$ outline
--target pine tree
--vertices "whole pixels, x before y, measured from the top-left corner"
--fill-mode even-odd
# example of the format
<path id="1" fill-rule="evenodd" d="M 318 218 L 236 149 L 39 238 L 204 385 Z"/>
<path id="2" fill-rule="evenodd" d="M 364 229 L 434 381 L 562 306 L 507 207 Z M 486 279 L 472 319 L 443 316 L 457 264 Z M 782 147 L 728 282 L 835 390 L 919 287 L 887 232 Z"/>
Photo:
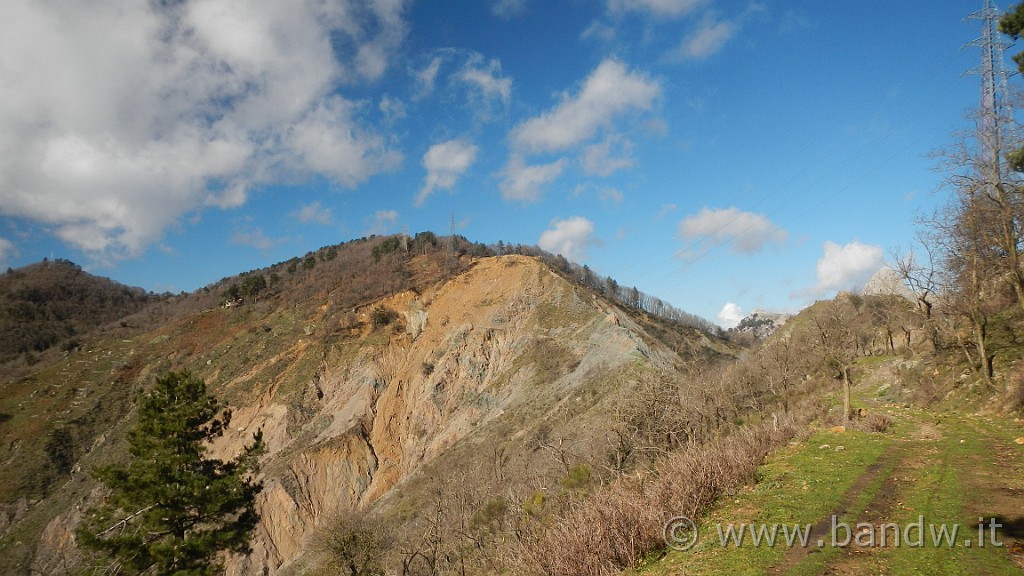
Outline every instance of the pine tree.
<path id="1" fill-rule="evenodd" d="M 260 518 L 254 501 L 263 486 L 254 479 L 260 455 L 265 451 L 261 431 L 256 432 L 253 443 L 245 447 L 240 455 L 227 462 L 205 457 L 209 442 L 223 433 L 229 425 L 231 413 L 207 392 L 204 381 L 185 372 L 171 372 L 159 378 L 151 391 L 140 400 L 137 425 L 128 433 L 130 462 L 101 467 L 93 473 L 111 492 L 102 506 L 88 512 L 79 533 L 81 543 L 108 556 L 120 570 L 129 573 L 152 573 L 182 576 L 217 574 L 223 570 L 217 556 L 222 552 L 244 553 L 248 551 L 251 532 Z"/>

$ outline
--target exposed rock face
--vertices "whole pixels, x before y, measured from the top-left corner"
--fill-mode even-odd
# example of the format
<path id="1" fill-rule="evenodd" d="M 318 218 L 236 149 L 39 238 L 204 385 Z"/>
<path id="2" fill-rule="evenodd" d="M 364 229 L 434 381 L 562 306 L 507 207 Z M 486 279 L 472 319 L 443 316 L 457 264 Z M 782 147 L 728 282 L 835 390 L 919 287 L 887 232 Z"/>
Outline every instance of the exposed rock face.
<path id="1" fill-rule="evenodd" d="M 549 458 L 537 459 L 535 438 L 542 427 L 546 434 L 570 439 L 581 452 L 603 449 L 612 412 L 639 379 L 670 372 L 677 353 L 646 333 L 630 315 L 561 277 L 531 257 L 509 256 L 484 259 L 467 272 L 424 293 L 401 293 L 352 311 L 333 311 L 329 301 L 317 307 L 317 317 L 288 316 L 289 327 L 273 327 L 269 320 L 257 320 L 266 327 L 228 332 L 241 310 L 219 309 L 187 322 L 190 329 L 203 324 L 208 338 L 187 366 L 205 379 L 215 393 L 233 407 L 232 429 L 211 448 L 211 454 L 225 459 L 238 452 L 260 428 L 269 448 L 263 464 L 264 488 L 259 504 L 262 518 L 253 538 L 252 554 L 228 562 L 229 575 L 274 574 L 298 564 L 317 530 L 324 528 L 341 509 L 369 506 L 410 486 L 418 472 L 457 448 L 477 458 L 487 457 L 474 444 L 487 446 L 487 453 L 501 449 L 512 468 L 529 471 L 558 464 Z M 39 554 L 52 556 L 73 531 L 74 520 L 60 520 L 48 529 Z M 178 354 L 188 333 L 168 329 L 144 339 Z M 380 305 L 395 312 L 402 322 L 374 327 L 369 314 Z"/>
<path id="2" fill-rule="evenodd" d="M 764 339 L 783 326 L 791 317 L 791 315 L 782 313 L 775 313 L 763 310 L 755 309 L 731 331 L 750 334 L 757 339 Z"/>
<path id="3" fill-rule="evenodd" d="M 319 383 L 323 396 L 310 425 L 289 433 L 294 453 L 285 446 L 270 456 L 268 470 L 284 463 L 285 472 L 272 477 L 262 504 L 264 518 L 254 544 L 254 554 L 233 568 L 233 574 L 272 573 L 299 555 L 308 534 L 341 507 L 368 505 L 391 491 L 421 467 L 516 406 L 543 401 L 525 392 L 531 385 L 542 385 L 557 398 L 582 385 L 588 371 L 598 366 L 608 370 L 653 355 L 634 324 L 624 316 L 609 324 L 609 313 L 588 293 L 578 290 L 534 260 L 521 257 L 487 259 L 425 299 L 411 293 L 390 298 L 384 305 L 397 310 L 407 319 L 404 332 L 392 333 L 384 346 L 362 347 L 353 362 L 343 363 L 327 354 Z M 310 445 L 300 445 L 310 428 L 321 428 Z M 256 428 L 251 425 L 238 431 L 238 444 Z M 260 412 L 271 420 L 273 403 Z"/>
<path id="4" fill-rule="evenodd" d="M 891 268 L 887 267 L 883 267 L 876 272 L 869 280 L 862 289 L 861 294 L 867 296 L 897 296 L 902 297 L 912 302 L 917 301 L 913 292 L 909 287 L 907 287 L 899 273 Z"/>

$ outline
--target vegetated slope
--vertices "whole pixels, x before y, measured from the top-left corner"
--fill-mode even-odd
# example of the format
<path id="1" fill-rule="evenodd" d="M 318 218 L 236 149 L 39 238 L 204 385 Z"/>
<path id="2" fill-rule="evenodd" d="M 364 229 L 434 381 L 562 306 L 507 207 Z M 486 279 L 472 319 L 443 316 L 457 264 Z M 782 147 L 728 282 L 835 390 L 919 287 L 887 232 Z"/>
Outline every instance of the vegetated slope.
<path id="1" fill-rule="evenodd" d="M 992 317 L 990 350 L 997 360 L 997 376 L 990 381 L 969 361 L 970 337 L 942 310 L 928 317 L 900 297 L 860 296 L 844 293 L 833 300 L 818 302 L 800 313 L 743 358 L 787 358 L 785 363 L 763 364 L 772 369 L 794 365 L 801 378 L 820 382 L 814 393 L 829 399 L 833 412 L 804 438 L 771 457 L 753 481 L 697 518 L 699 541 L 692 549 L 651 558 L 637 573 L 655 575 L 685 573 L 698 575 L 743 572 L 773 574 L 868 573 L 891 574 L 1018 574 L 1024 566 L 1024 488 L 1020 473 L 1024 466 L 1024 379 L 1021 375 L 1020 315 L 1012 311 Z M 846 368 L 852 381 L 853 421 L 846 422 L 841 411 L 841 372 Z M 753 540 L 772 533 L 777 528 L 775 544 Z M 747 538 L 739 545 L 741 525 Z M 785 356 L 796 347 L 800 355 Z M 947 531 L 958 527 L 958 537 Z"/>
<path id="2" fill-rule="evenodd" d="M 153 297 L 140 288 L 128 287 L 108 279 L 90 275 L 72 262 L 59 260 L 46 261 L 11 270 L 0 276 L 0 365 L 22 356 L 31 356 L 58 345 L 70 350 L 81 343 L 76 337 L 103 325 L 138 311 L 151 301 Z"/>
<path id="3" fill-rule="evenodd" d="M 892 381 L 898 378 L 902 360 L 888 358 L 860 365 L 861 384 L 856 389 L 857 404 L 868 411 L 870 419 L 858 421 L 853 428 L 824 426 L 802 442 L 794 443 L 770 457 L 758 474 L 758 483 L 742 489 L 699 519 L 699 539 L 691 550 L 672 552 L 638 572 L 650 576 L 673 575 L 682 572 L 696 576 L 741 572 L 769 574 L 1020 574 L 1024 566 L 1024 498 L 1024 421 L 1003 416 L 919 408 L 891 401 Z"/>
<path id="4" fill-rule="evenodd" d="M 175 319 L 140 335 L 100 341 L 23 379 L 5 384 L 1 410 L 11 416 L 4 430 L 0 540 L 11 574 L 34 570 L 56 574 L 80 560 L 71 536 L 83 509 L 97 496 L 88 469 L 124 455 L 123 434 L 132 419 L 131 397 L 161 371 L 187 369 L 204 378 L 212 391 L 235 409 L 230 433 L 212 450 L 229 456 L 261 428 L 271 450 L 264 462 L 265 489 L 260 502 L 263 518 L 255 536 L 253 555 L 230 563 L 232 573 L 245 574 L 305 565 L 313 537 L 348 508 L 383 502 L 400 518 L 414 525 L 427 495 L 440 489 L 455 470 L 467 473 L 487 468 L 508 485 L 531 489 L 558 484 L 571 464 L 584 464 L 596 470 L 608 460 L 616 410 L 640 382 L 670 377 L 682 358 L 731 353 L 728 345 L 689 326 L 634 315 L 558 274 L 536 258 L 513 256 L 454 261 L 429 238 L 400 251 L 382 238 L 318 253 L 210 286 L 172 313 L 145 311 L 150 321 L 163 315 Z M 50 489 L 34 492 L 17 479 L 35 477 L 42 470 L 53 470 Z M 186 313 L 201 298 L 225 300 L 233 305 Z M 347 259 L 366 263 L 362 268 L 331 267 Z M 254 273 L 264 277 L 263 285 L 241 286 Z M 13 462 L 25 464 L 20 474 L 10 469 Z M 237 282 L 239 298 L 230 289 Z"/>

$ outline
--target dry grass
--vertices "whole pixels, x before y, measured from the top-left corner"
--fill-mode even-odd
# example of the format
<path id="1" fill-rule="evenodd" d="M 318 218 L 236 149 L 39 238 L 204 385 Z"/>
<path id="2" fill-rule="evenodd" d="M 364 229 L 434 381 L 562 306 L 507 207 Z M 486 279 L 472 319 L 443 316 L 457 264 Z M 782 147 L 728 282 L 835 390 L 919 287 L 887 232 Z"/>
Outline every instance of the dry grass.
<path id="1" fill-rule="evenodd" d="M 663 533 L 665 524 L 670 518 L 678 516 L 697 518 L 721 495 L 733 492 L 754 480 L 759 466 L 770 451 L 806 430 L 809 423 L 823 414 L 821 404 L 807 403 L 778 422 L 746 427 L 702 445 L 682 449 L 666 457 L 650 476 L 628 476 L 594 490 L 590 497 L 578 502 L 565 513 L 545 523 L 531 527 L 512 554 L 515 574 L 594 575 L 619 574 L 624 569 L 635 565 L 640 558 L 664 547 Z"/>
<path id="2" fill-rule="evenodd" d="M 893 419 L 889 416 L 882 413 L 872 412 L 863 417 L 855 418 L 851 423 L 851 428 L 864 432 L 875 433 L 883 433 L 889 430 L 893 423 Z"/>

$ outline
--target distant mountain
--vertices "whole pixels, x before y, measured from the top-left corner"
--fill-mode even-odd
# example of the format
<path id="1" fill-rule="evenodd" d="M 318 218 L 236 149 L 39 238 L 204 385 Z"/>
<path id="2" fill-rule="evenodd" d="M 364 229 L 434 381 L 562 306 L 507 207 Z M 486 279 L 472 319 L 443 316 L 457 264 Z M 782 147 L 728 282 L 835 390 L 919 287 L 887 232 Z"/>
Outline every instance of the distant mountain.
<path id="1" fill-rule="evenodd" d="M 913 292 L 906 284 L 898 272 L 891 268 L 887 267 L 883 267 L 876 272 L 869 280 L 862 289 L 861 294 L 865 296 L 888 296 L 890 295 L 902 297 L 912 302 L 916 302 L 916 298 Z"/>
<path id="2" fill-rule="evenodd" d="M 792 316 L 784 313 L 775 313 L 758 309 L 754 309 L 749 315 L 742 319 L 740 323 L 734 328 L 730 330 L 731 333 L 748 334 L 759 340 L 767 337 L 785 324 Z"/>
<path id="3" fill-rule="evenodd" d="M 152 301 L 152 297 L 143 289 L 126 286 L 109 279 L 88 274 L 72 262 L 57 258 L 9 270 L 0 277 L 0 364 L 22 355 L 37 353 L 58 345 L 73 348 L 79 335 L 136 312 Z"/>

